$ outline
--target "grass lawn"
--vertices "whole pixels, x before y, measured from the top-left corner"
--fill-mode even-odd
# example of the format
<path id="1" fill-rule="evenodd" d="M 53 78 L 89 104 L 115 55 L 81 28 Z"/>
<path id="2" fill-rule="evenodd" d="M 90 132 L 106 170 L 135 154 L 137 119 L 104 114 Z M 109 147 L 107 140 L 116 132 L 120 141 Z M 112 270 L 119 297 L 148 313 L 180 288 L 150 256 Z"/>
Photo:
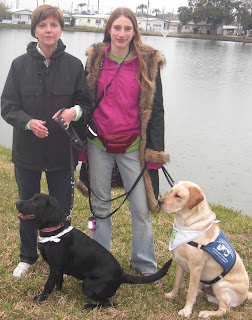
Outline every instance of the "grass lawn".
<path id="1" fill-rule="evenodd" d="M 1 248 L 0 253 L 0 319 L 44 320 L 111 319 L 121 320 L 125 319 L 164 320 L 180 319 L 177 312 L 184 307 L 188 283 L 188 274 L 186 277 L 181 292 L 175 300 L 169 302 L 163 295 L 171 290 L 174 281 L 175 267 L 174 262 L 167 275 L 154 285 L 135 285 L 123 284 L 111 300 L 116 303 L 116 307 L 100 310 L 84 311 L 82 306 L 89 301 L 82 291 L 81 283 L 76 279 L 68 276 L 63 285 L 62 293 L 53 293 L 46 302 L 40 303 L 33 302 L 33 296 L 42 291 L 49 271 L 47 264 L 39 257 L 36 265 L 26 277 L 17 280 L 11 275 L 18 262 L 19 256 L 19 226 L 18 213 L 14 203 L 18 200 L 18 192 L 14 177 L 10 150 L 0 146 L 0 201 L 1 205 L 0 224 L 1 228 L 0 237 Z M 212 209 L 215 211 L 221 227 L 242 258 L 249 275 L 252 276 L 251 255 L 251 237 L 252 217 L 243 216 L 240 212 L 218 206 L 212 205 Z M 129 266 L 131 250 L 131 221 L 127 203 L 113 216 L 113 230 L 111 251 L 120 263 L 125 272 L 134 273 Z M 152 216 L 157 259 L 159 268 L 171 257 L 168 247 L 173 220 L 173 216 L 168 216 L 162 212 Z M 74 208 L 72 218 L 72 225 L 90 235 L 87 224 L 90 213 L 88 202 L 76 189 Z M 250 301 L 232 310 L 226 315 L 221 319 L 252 319 L 252 305 Z M 198 315 L 201 310 L 216 310 L 217 306 L 209 304 L 204 295 L 200 294 L 195 305 L 191 319 L 198 319 Z M 121 194 L 123 190 L 113 190 L 114 195 Z M 43 176 L 43 193 L 47 193 Z"/>

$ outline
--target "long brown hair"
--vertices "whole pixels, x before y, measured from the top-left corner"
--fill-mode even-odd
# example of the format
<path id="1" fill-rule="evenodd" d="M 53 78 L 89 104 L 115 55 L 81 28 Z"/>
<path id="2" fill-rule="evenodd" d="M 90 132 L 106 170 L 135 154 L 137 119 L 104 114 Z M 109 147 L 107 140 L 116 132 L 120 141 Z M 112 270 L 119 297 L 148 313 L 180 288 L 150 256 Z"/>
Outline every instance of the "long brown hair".
<path id="1" fill-rule="evenodd" d="M 155 50 L 151 47 L 143 44 L 140 38 L 140 33 L 138 27 L 137 20 L 135 15 L 129 8 L 125 7 L 119 7 L 112 12 L 107 22 L 104 32 L 104 37 L 103 42 L 106 43 L 110 43 L 111 41 L 110 33 L 109 32 L 114 21 L 120 17 L 121 16 L 123 16 L 127 18 L 132 22 L 135 34 L 134 35 L 131 41 L 130 45 L 130 49 L 136 53 L 139 59 L 140 66 L 139 71 L 138 78 L 144 79 L 151 87 L 152 85 L 148 78 L 148 72 L 145 59 L 144 60 L 144 55 L 149 52 L 153 52 L 151 51 Z"/>
<path id="2" fill-rule="evenodd" d="M 64 17 L 62 11 L 57 7 L 56 7 L 49 5 L 43 5 L 39 6 L 33 11 L 31 19 L 31 35 L 36 38 L 35 33 L 35 29 L 38 24 L 49 17 L 53 17 L 53 18 L 58 20 L 62 30 L 64 29 Z"/>

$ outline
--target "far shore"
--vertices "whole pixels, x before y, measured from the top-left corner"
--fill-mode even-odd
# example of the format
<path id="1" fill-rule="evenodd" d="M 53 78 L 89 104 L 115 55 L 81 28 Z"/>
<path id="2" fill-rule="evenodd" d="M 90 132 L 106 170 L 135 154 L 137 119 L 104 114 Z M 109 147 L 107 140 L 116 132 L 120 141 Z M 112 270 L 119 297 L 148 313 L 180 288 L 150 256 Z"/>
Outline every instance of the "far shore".
<path id="1" fill-rule="evenodd" d="M 176 33 L 170 32 L 165 36 L 168 37 L 186 38 L 195 39 L 202 39 L 207 40 L 224 41 L 239 42 L 246 43 L 252 43 L 252 37 L 237 36 L 233 36 L 211 35 L 204 34 L 184 33 Z M 77 32 L 94 32 L 103 33 L 104 29 L 103 28 L 85 27 L 66 27 L 65 26 L 64 31 Z M 30 25 L 24 24 L 16 24 L 0 23 L 0 28 L 19 29 L 30 29 Z M 162 33 L 158 31 L 141 31 L 139 32 L 143 35 L 150 36 L 155 36 L 164 37 Z"/>

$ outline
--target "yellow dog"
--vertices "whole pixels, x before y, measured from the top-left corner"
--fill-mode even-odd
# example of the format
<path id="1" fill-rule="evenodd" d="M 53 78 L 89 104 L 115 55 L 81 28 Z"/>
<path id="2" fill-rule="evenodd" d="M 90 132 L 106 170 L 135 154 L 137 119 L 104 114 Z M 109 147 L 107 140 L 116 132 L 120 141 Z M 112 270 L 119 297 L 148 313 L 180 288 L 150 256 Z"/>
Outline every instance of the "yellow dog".
<path id="1" fill-rule="evenodd" d="M 180 289 L 185 271 L 190 273 L 190 279 L 186 303 L 183 309 L 178 312 L 183 317 L 190 317 L 193 307 L 196 299 L 199 288 L 206 293 L 209 302 L 220 304 L 218 311 L 201 311 L 198 317 L 205 318 L 212 316 L 220 317 L 230 310 L 230 307 L 235 307 L 241 304 L 247 299 L 252 300 L 252 293 L 248 292 L 249 286 L 249 279 L 243 263 L 240 257 L 230 244 L 221 230 L 215 220 L 216 216 L 209 206 L 205 197 L 198 185 L 188 181 L 181 181 L 171 189 L 171 194 L 158 200 L 162 210 L 166 213 L 175 215 L 174 227 L 170 243 L 170 248 L 176 262 L 176 271 L 174 287 L 172 291 L 165 296 L 169 299 L 174 299 Z"/>

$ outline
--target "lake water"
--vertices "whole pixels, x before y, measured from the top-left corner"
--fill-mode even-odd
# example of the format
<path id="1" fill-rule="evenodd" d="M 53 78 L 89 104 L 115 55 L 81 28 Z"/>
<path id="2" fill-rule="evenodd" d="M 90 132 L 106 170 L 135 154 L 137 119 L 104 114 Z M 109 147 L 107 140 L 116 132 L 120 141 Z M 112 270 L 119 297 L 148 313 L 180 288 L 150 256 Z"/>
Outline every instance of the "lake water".
<path id="1" fill-rule="evenodd" d="M 142 36 L 142 40 L 160 50 L 166 58 L 166 65 L 162 72 L 163 91 L 165 111 L 166 130 L 165 134 L 166 144 L 166 150 L 170 155 L 171 161 L 166 167 L 176 183 L 181 180 L 189 180 L 198 184 L 205 194 L 209 202 L 240 210 L 243 214 L 252 216 L 252 170 L 251 166 L 252 154 L 252 91 L 251 87 L 252 79 L 252 44 L 202 40 Z M 27 43 L 32 40 L 29 30 L 16 30 L 0 29 L 0 42 L 1 46 L 0 55 L 1 72 L 0 77 L 0 93 L 2 91 L 11 62 L 16 57 L 25 52 Z M 86 58 L 84 53 L 88 45 L 103 40 L 103 35 L 96 33 L 63 32 L 62 39 L 67 47 L 67 51 L 81 59 L 85 65 Z M 11 148 L 12 134 L 12 128 L 0 118 L 0 144 Z M 161 173 L 161 193 L 169 192 L 170 188 Z"/>

